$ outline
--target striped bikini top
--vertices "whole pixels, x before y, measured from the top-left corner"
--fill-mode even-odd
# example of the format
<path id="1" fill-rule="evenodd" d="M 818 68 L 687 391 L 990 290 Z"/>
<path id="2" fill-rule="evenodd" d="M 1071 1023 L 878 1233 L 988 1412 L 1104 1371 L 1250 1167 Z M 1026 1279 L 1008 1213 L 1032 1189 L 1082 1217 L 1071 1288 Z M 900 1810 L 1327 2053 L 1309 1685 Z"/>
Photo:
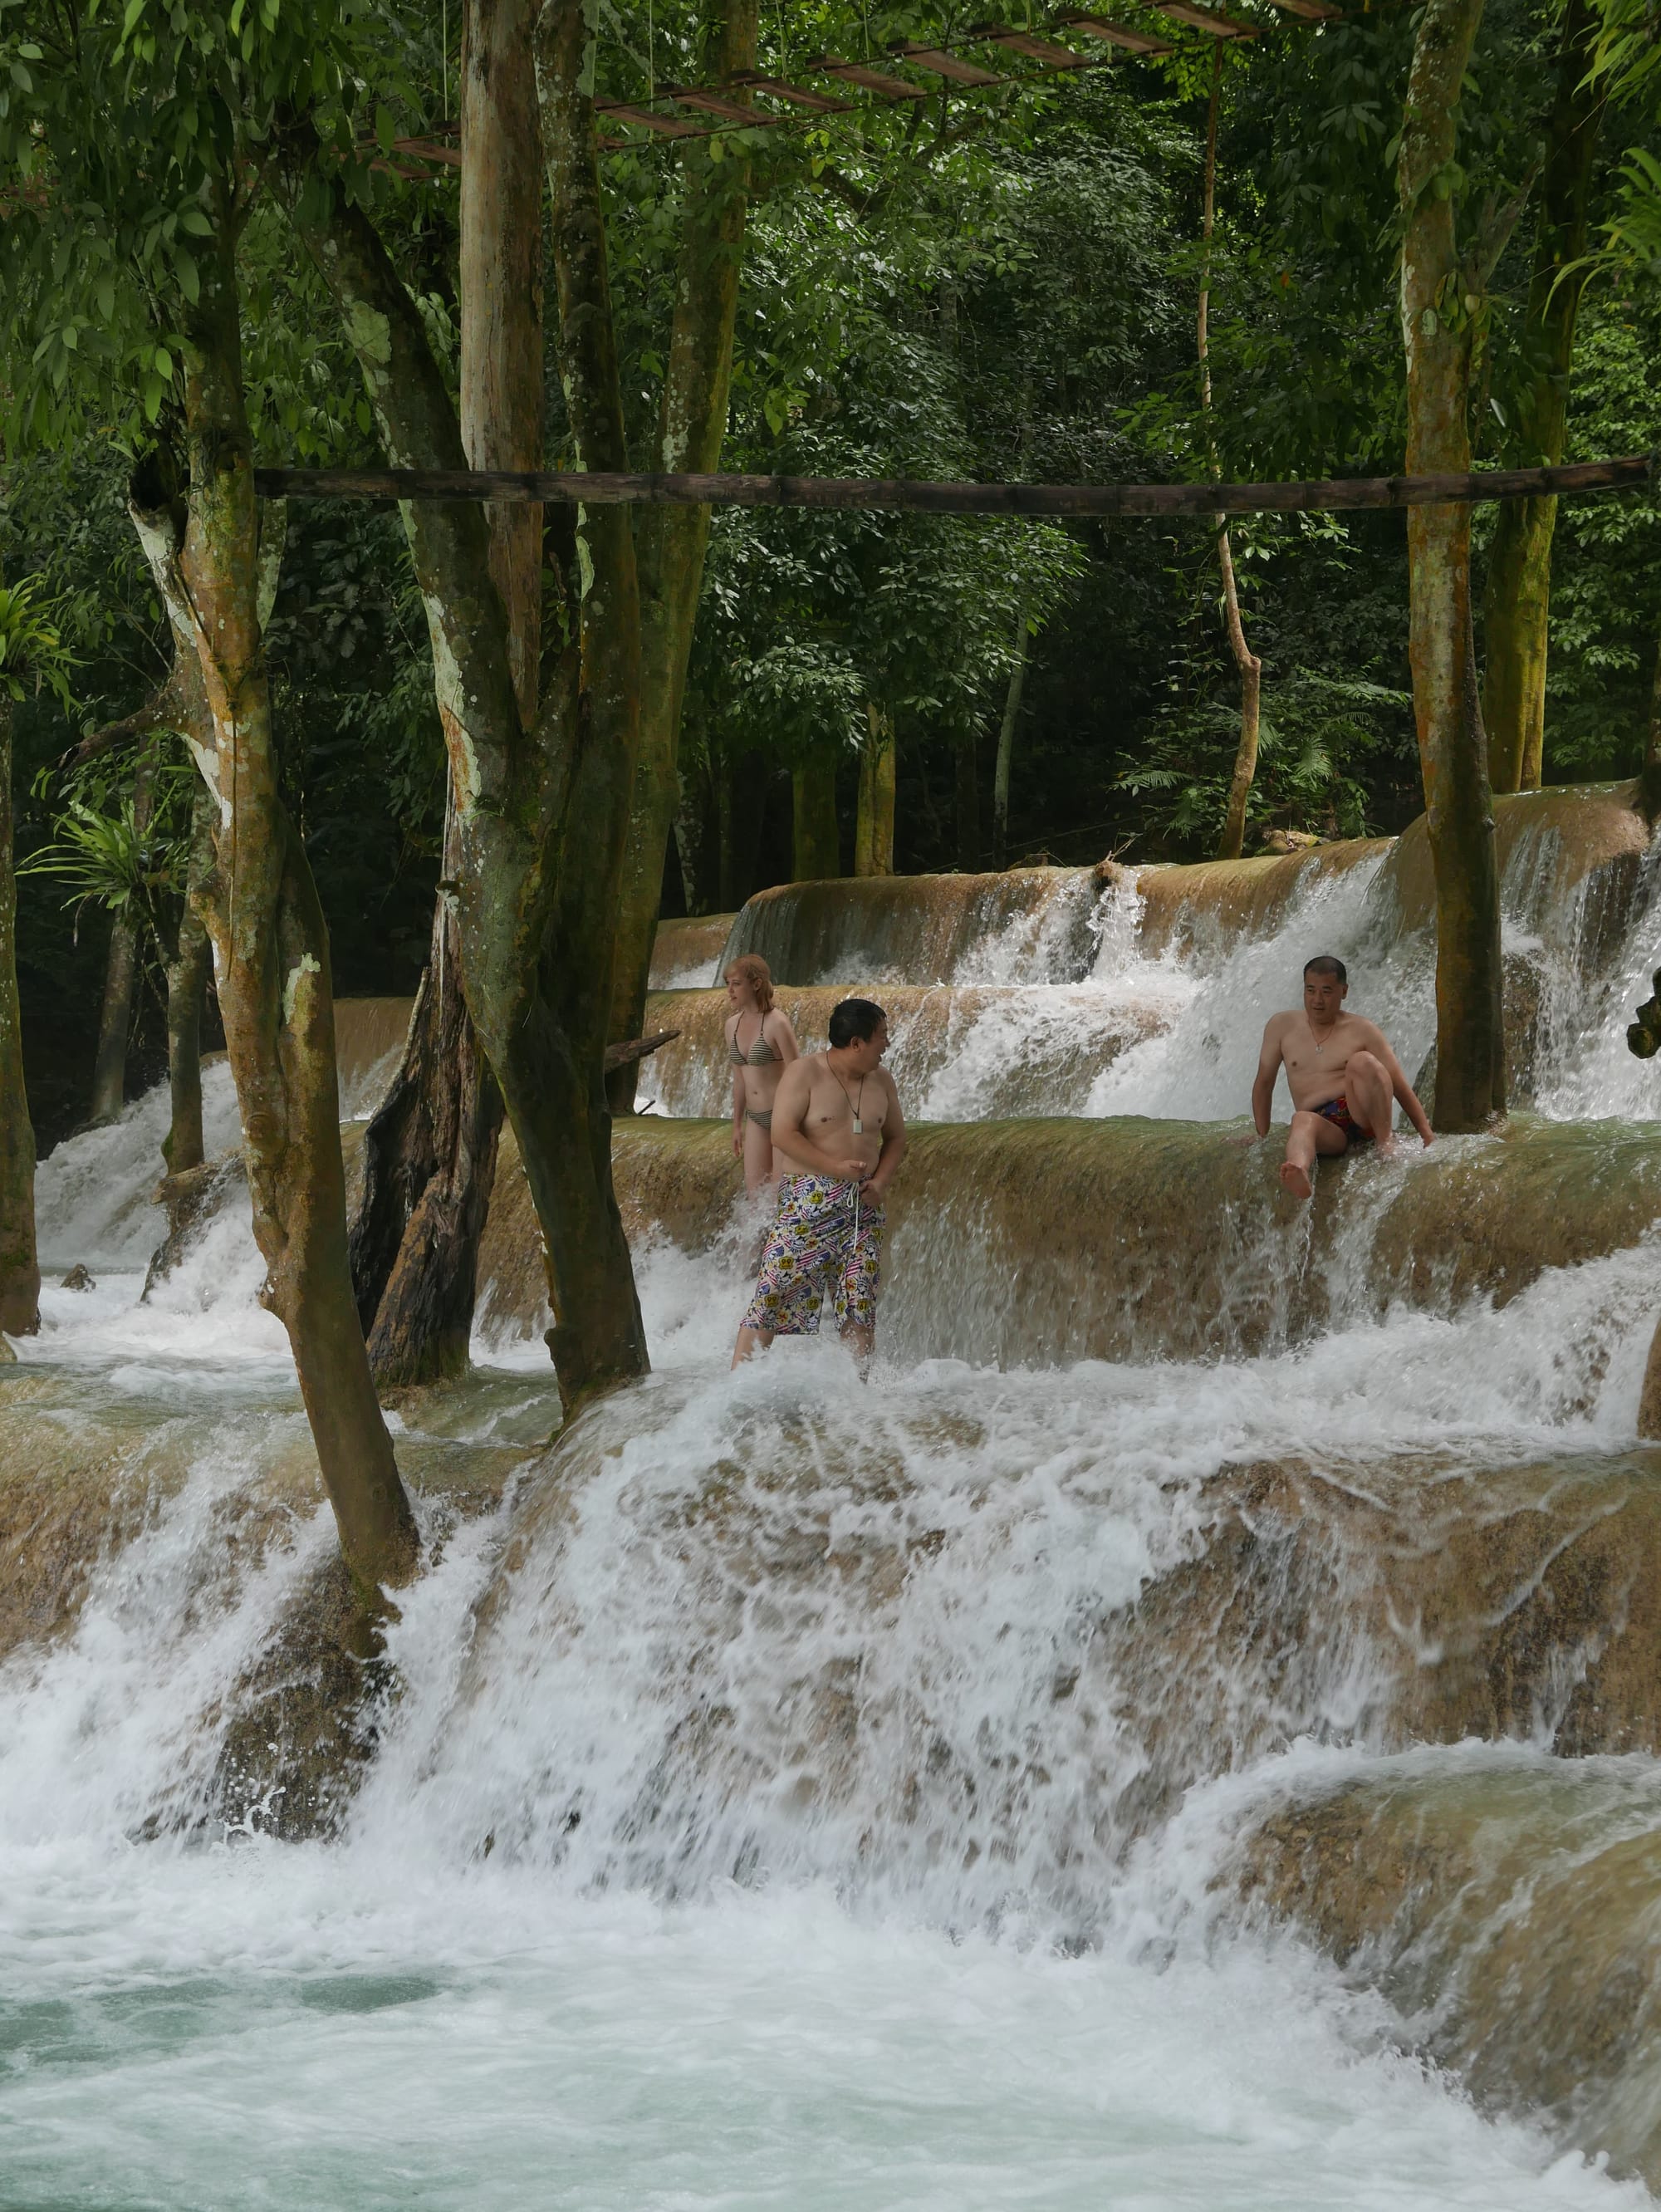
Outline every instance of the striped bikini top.
<path id="1" fill-rule="evenodd" d="M 735 1066 L 756 1066 L 770 1064 L 781 1056 L 767 1043 L 765 1036 L 765 1016 L 755 1042 L 747 1053 L 740 1048 L 737 1032 L 742 1024 L 742 1015 L 735 1024 L 734 1035 L 730 1045 L 730 1062 Z"/>

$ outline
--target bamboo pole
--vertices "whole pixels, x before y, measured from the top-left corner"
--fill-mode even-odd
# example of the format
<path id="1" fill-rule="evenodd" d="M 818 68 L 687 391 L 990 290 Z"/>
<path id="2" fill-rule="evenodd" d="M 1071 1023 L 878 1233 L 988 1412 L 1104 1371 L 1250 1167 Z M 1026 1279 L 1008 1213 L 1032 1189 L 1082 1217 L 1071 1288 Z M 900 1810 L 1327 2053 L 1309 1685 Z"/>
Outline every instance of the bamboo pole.
<path id="1" fill-rule="evenodd" d="M 976 514 L 1113 516 L 1409 508 L 1646 488 L 1657 479 L 1657 455 L 1640 454 L 1601 461 L 1457 474 L 1250 483 L 1045 485 L 914 480 L 858 480 L 763 475 L 439 470 L 258 469 L 255 484 L 260 495 L 404 501 L 480 500 L 587 505 L 673 503 Z"/>

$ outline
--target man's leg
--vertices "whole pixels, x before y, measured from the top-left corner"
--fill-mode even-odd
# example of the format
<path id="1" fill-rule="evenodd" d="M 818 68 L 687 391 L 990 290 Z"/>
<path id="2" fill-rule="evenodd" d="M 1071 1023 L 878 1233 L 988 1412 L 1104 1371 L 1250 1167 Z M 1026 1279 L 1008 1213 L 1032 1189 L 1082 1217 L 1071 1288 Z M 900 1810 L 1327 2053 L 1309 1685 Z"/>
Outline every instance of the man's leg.
<path id="1" fill-rule="evenodd" d="M 1346 1134 L 1329 1118 L 1318 1113 L 1301 1109 L 1294 1113 L 1284 1162 L 1279 1171 L 1282 1184 L 1296 1199 L 1307 1200 L 1312 1194 L 1311 1172 L 1316 1156 L 1339 1156 L 1348 1148 Z"/>
<path id="2" fill-rule="evenodd" d="M 1394 1152 L 1393 1124 L 1394 1097 L 1390 1078 L 1381 1060 L 1371 1052 L 1363 1051 L 1353 1054 L 1345 1070 L 1347 1095 L 1353 1119 L 1369 1132 L 1382 1153 Z"/>

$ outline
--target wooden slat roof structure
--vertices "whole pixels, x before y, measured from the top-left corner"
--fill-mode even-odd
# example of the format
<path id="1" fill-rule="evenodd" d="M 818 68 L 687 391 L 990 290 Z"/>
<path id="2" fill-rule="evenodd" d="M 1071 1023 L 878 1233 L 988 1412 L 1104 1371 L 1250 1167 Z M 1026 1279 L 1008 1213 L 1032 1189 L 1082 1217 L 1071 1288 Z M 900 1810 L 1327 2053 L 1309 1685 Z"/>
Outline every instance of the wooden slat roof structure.
<path id="1" fill-rule="evenodd" d="M 1109 66 L 1118 52 L 1153 58 L 1177 52 L 1171 41 L 1091 9 L 1063 9 L 1041 26 L 1028 27 L 984 22 L 926 44 L 896 40 L 886 51 L 884 60 L 921 73 L 932 83 L 895 74 L 894 69 L 825 53 L 795 73 L 823 78 L 864 94 L 856 101 L 789 77 L 749 70 L 713 84 L 651 86 L 644 94 L 597 100 L 594 111 L 609 125 L 626 125 L 647 135 L 642 139 L 608 134 L 600 143 L 607 150 L 721 136 L 737 129 L 762 130 L 797 127 L 834 116 L 855 117 L 876 106 L 918 104 L 942 90 L 961 96 L 999 85 L 1033 85 L 1045 81 L 1029 69 L 1016 74 L 988 66 L 989 60 L 1016 56 L 1041 72 L 1070 73 Z M 1203 0 L 1147 0 L 1180 29 L 1221 41 L 1255 40 L 1259 27 Z M 456 125 L 450 122 L 427 135 L 395 141 L 396 154 L 444 169 L 457 166 Z M 1282 12 L 1316 25 L 1343 15 L 1334 0 L 1270 0 Z M 1084 51 L 1070 41 L 1082 34 L 1106 52 Z M 675 110 L 690 109 L 710 122 L 691 122 Z M 417 179 L 422 172 L 407 167 L 399 173 Z"/>

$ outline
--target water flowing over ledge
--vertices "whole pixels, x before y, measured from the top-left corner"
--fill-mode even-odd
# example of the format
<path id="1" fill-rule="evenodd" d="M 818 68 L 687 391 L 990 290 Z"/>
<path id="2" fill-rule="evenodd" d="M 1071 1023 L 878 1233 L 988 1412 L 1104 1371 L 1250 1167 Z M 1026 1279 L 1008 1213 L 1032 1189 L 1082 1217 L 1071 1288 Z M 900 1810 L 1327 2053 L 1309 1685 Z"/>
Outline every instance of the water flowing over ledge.
<path id="1" fill-rule="evenodd" d="M 192 2176 L 258 2166 L 276 2203 L 359 2203 L 366 2155 L 427 2177 L 435 2204 L 530 2201 L 555 2167 L 585 2203 L 798 2191 L 802 2171 L 847 2171 L 850 2111 L 866 2116 L 852 2202 L 909 2202 L 926 2167 L 975 2212 L 1126 2196 L 1240 2206 L 1636 2205 L 1642 2192 L 1580 2162 L 1582 2150 L 1661 2185 L 1652 1943 L 1661 1883 L 1661 1454 L 1634 1441 L 1639 1380 L 1661 1289 L 1657 1076 L 1624 1055 L 1622 1006 L 1661 945 L 1649 829 L 1619 788 L 1501 808 L 1514 1049 L 1537 1104 L 1499 1135 L 1344 1161 L 1296 1208 L 1240 1120 L 1260 1024 L 1311 949 L 1338 949 L 1413 1066 L 1431 1041 L 1422 836 L 1237 865 L 792 888 L 745 916 L 665 926 L 655 980 L 685 1037 L 647 1067 L 659 1111 L 617 1128 L 615 1156 L 657 1371 L 557 1437 L 537 1237 L 510 1141 L 490 1218 L 473 1376 L 392 1410 L 429 1559 L 376 1659 L 343 1643 L 334 1545 L 282 1334 L 267 1314 L 234 1166 L 173 1272 L 141 1304 L 163 1100 L 58 1148 L 39 1181 L 47 1255 L 94 1265 L 95 1291 L 46 1290 L 45 1331 L 0 1377 L 0 2021 L 38 2062 L 1 2082 L 15 2147 L 0 2200 L 49 2203 L 84 2185 L 122 2202 L 206 2205 Z M 916 1139 L 896 1189 L 879 1360 L 862 1389 L 834 1343 L 786 1345 L 736 1377 L 724 1366 L 761 1229 L 730 1152 L 713 973 L 730 936 L 754 925 L 840 973 L 787 972 L 783 994 L 810 1039 L 846 983 L 881 980 Z M 349 1159 L 407 1017 L 391 1000 L 340 1007 Z M 210 1147 L 236 1139 L 224 1068 L 207 1077 Z M 732 2148 L 772 2137 L 790 2112 L 786 2163 L 764 2178 Z"/>
<path id="2" fill-rule="evenodd" d="M 1404 1145 L 1393 1161 L 1363 1156 L 1321 1170 L 1313 1206 L 1301 1209 L 1279 1187 L 1275 1147 L 1252 1146 L 1246 1128 L 1143 1120 L 1017 1121 L 914 1127 L 905 1173 L 891 1192 L 882 1339 L 888 1356 L 906 1363 L 949 1356 L 979 1364 L 1066 1366 L 1077 1360 L 1250 1356 L 1306 1342 L 1325 1329 L 1378 1320 L 1396 1303 L 1448 1316 L 1476 1297 L 1504 1306 L 1549 1269 L 1568 1269 L 1640 1244 L 1661 1213 L 1661 1129 L 1612 1124 L 1552 1125 L 1516 1116 L 1506 1136 Z M 726 1125 L 644 1119 L 616 1131 L 615 1173 L 627 1227 L 640 1249 L 664 1238 L 721 1284 L 735 1325 L 761 1224 L 744 1209 Z M 546 1321 L 539 1241 L 518 1159 L 506 1141 L 481 1261 L 481 1324 L 488 1331 L 539 1336 Z"/>

